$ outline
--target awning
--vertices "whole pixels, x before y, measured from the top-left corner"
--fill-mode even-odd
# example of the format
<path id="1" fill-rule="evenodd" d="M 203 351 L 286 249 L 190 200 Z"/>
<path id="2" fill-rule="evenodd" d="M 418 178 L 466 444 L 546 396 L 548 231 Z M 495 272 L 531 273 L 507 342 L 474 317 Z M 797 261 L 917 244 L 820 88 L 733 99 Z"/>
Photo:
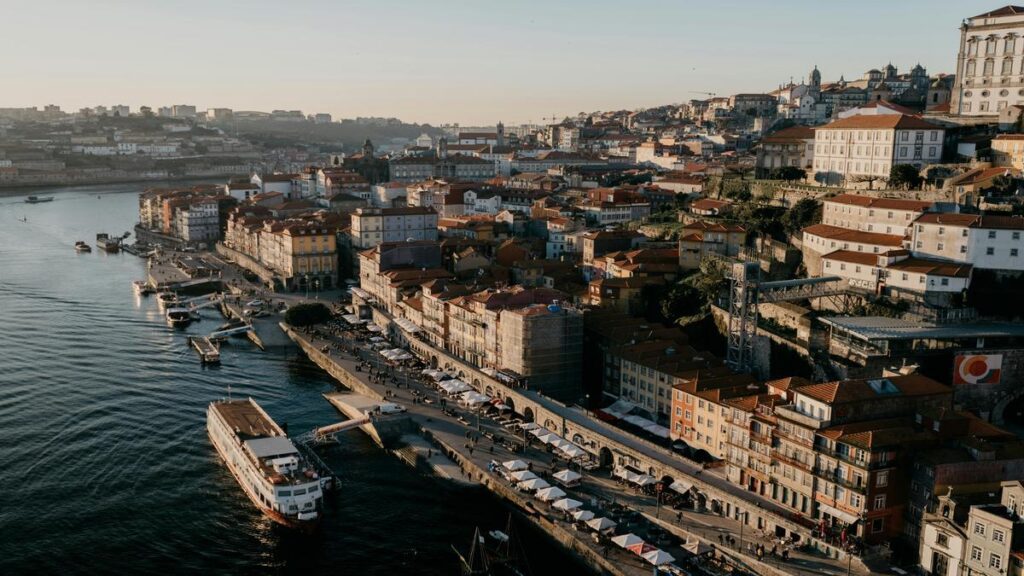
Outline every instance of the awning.
<path id="1" fill-rule="evenodd" d="M 819 512 L 826 513 L 833 517 L 840 519 L 848 524 L 852 524 L 858 521 L 858 517 L 854 515 L 825 504 L 819 502 Z"/>
<path id="2" fill-rule="evenodd" d="M 400 328 L 409 333 L 415 333 L 420 331 L 420 327 L 413 322 L 405 318 L 398 318 L 394 320 Z"/>
<path id="3" fill-rule="evenodd" d="M 524 461 L 517 459 L 504 462 L 502 466 L 511 471 L 527 470 L 528 466 Z"/>
<path id="4" fill-rule="evenodd" d="M 581 478 L 580 474 L 571 470 L 566 469 L 558 472 L 553 475 L 555 479 L 566 483 L 575 482 Z"/>
<path id="5" fill-rule="evenodd" d="M 572 513 L 572 518 L 576 521 L 587 522 L 593 519 L 595 515 L 592 511 L 584 510 L 577 510 Z"/>
<path id="6" fill-rule="evenodd" d="M 683 480 L 675 480 L 668 488 L 680 494 L 684 494 L 688 492 L 693 486 L 692 482 L 690 482 Z"/>

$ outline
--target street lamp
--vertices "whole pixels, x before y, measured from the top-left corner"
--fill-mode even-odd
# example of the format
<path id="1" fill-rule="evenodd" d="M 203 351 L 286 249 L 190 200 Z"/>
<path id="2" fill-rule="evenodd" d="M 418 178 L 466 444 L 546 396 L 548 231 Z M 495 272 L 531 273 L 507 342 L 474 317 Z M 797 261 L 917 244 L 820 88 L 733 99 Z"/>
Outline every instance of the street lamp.
<path id="1" fill-rule="evenodd" d="M 744 529 L 749 517 L 749 512 L 745 510 L 742 511 L 743 519 L 741 522 L 739 544 L 739 550 L 742 554 L 743 546 L 743 537 Z"/>
<path id="2" fill-rule="evenodd" d="M 308 299 L 309 276 L 307 272 L 306 273 L 303 275 L 305 287 L 305 298 Z"/>
<path id="3" fill-rule="evenodd" d="M 320 280 L 315 278 L 314 282 L 315 292 L 315 299 L 318 299 L 318 293 L 320 284 Z"/>

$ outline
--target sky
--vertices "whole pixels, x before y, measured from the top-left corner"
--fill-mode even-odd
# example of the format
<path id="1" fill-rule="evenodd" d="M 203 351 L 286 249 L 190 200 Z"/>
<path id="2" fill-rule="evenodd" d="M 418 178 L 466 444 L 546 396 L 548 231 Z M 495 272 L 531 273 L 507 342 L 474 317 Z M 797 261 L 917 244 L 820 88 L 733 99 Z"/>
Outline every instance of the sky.
<path id="1" fill-rule="evenodd" d="M 539 123 L 584 111 L 634 109 L 740 92 L 767 92 L 792 78 L 803 78 L 817 64 L 825 81 L 856 78 L 891 61 L 902 73 L 919 62 L 932 74 L 953 71 L 962 19 L 998 8 L 1004 4 L 971 0 L 700 0 L 361 0 L 0 0 L 0 107 L 59 105 L 68 112 L 85 106 L 194 104 L 201 110 L 218 107 L 246 110 L 299 109 L 306 113 L 328 112 L 336 117 L 385 116 L 419 123 L 477 125 Z"/>

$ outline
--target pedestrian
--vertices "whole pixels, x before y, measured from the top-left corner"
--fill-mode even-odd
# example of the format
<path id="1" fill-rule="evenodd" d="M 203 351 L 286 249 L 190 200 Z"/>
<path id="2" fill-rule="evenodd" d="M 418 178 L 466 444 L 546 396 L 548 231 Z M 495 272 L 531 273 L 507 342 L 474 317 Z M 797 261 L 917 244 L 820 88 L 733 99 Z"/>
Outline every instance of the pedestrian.
<path id="1" fill-rule="evenodd" d="M 682 512 L 681 511 L 677 511 L 677 524 L 681 524 L 682 514 Z"/>
<path id="2" fill-rule="evenodd" d="M 718 539 L 720 543 L 721 544 L 719 545 L 724 544 L 724 537 L 722 534 L 718 534 Z"/>

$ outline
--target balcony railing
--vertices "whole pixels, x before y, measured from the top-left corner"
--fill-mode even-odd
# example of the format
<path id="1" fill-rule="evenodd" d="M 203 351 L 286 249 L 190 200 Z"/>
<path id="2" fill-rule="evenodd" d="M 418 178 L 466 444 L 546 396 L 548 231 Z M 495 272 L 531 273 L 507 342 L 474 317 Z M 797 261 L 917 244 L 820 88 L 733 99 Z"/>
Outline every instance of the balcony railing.
<path id="1" fill-rule="evenodd" d="M 838 459 L 863 469 L 873 469 L 891 466 L 894 460 L 878 461 L 872 461 L 865 459 L 856 458 L 847 452 L 841 452 L 821 444 L 814 445 L 815 451 Z"/>
<path id="2" fill-rule="evenodd" d="M 807 463 L 780 452 L 774 452 L 772 455 L 773 458 L 780 461 L 802 469 L 813 474 L 814 468 L 813 463 Z"/>

